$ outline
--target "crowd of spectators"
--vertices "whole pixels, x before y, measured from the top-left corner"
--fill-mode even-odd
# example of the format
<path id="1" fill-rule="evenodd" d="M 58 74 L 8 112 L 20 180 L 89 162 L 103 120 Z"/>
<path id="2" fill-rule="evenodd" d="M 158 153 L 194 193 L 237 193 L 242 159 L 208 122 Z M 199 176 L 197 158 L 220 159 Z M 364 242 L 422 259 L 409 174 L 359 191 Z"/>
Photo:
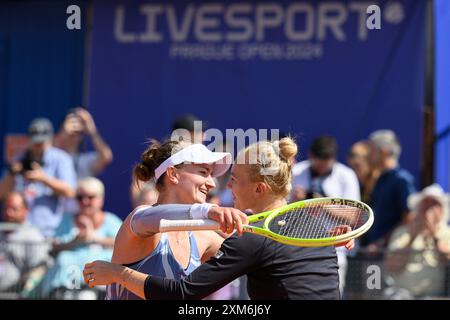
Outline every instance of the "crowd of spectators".
<path id="1" fill-rule="evenodd" d="M 20 297 L 63 298 L 65 289 L 81 289 L 83 285 L 81 272 L 85 263 L 99 257 L 110 261 L 115 236 L 122 222 L 115 214 L 103 211 L 104 193 L 103 183 L 95 177 L 112 162 L 112 151 L 106 142 L 102 139 L 90 114 L 86 109 L 77 108 L 69 111 L 60 126 L 59 130 L 55 135 L 53 125 L 47 118 L 36 118 L 30 124 L 28 130 L 28 146 L 24 152 L 15 156 L 3 174 L 0 183 L 0 201 L 3 205 L 2 223 L 0 225 L 0 293 L 11 292 L 15 293 Z M 94 151 L 84 151 L 84 143 L 87 137 L 91 139 Z"/>
<path id="2" fill-rule="evenodd" d="M 118 216 L 103 209 L 105 186 L 97 177 L 113 160 L 113 152 L 100 134 L 90 113 L 85 108 L 76 108 L 69 111 L 55 135 L 51 121 L 39 117 L 30 123 L 28 131 L 29 144 L 27 149 L 12 160 L 0 179 L 0 202 L 2 206 L 0 229 L 0 293 L 9 291 L 17 293 L 22 297 L 67 298 L 67 289 L 83 289 L 81 270 L 85 263 L 95 260 L 110 260 L 116 234 L 122 223 Z M 359 240 L 353 252 L 347 252 L 345 248 L 337 248 L 341 291 L 344 297 L 349 259 L 360 258 L 381 262 L 386 275 L 386 297 L 416 298 L 447 295 L 448 286 L 447 271 L 450 257 L 449 196 L 436 184 L 417 192 L 413 176 L 400 165 L 401 145 L 395 133 L 390 130 L 379 130 L 352 145 L 346 154 L 346 164 L 338 161 L 338 143 L 334 137 L 327 135 L 316 137 L 308 149 L 307 159 L 296 163 L 293 168 L 293 188 L 289 198 L 290 202 L 319 197 L 338 197 L 364 201 L 373 209 L 375 218 L 373 227 Z M 153 183 L 140 184 L 133 181 L 130 186 L 130 202 L 133 207 L 156 204 L 158 193 Z M 200 120 L 190 114 L 174 120 L 172 133 L 198 143 L 205 137 L 196 130 L 195 122 Z M 232 196 L 226 185 L 230 174 L 226 174 L 216 181 L 216 187 L 208 196 L 208 201 L 221 206 L 232 206 Z M 241 278 L 210 297 L 212 299 L 243 298 L 245 278 Z M 85 147 L 88 138 L 94 151 L 88 151 Z M 97 292 L 95 297 L 102 296 Z"/>

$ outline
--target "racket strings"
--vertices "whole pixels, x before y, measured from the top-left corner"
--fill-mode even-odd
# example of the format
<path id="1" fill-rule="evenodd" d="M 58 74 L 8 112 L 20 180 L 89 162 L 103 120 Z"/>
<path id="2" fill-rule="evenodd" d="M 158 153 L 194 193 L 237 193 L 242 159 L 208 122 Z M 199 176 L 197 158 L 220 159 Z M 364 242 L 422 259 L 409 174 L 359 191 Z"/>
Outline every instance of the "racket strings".
<path id="1" fill-rule="evenodd" d="M 338 205 L 326 203 L 320 203 L 301 208 L 294 208 L 272 219 L 268 226 L 271 231 L 282 236 L 292 238 L 311 239 L 326 238 L 334 236 L 358 229 L 369 219 L 369 213 L 362 208 L 345 205 Z"/>

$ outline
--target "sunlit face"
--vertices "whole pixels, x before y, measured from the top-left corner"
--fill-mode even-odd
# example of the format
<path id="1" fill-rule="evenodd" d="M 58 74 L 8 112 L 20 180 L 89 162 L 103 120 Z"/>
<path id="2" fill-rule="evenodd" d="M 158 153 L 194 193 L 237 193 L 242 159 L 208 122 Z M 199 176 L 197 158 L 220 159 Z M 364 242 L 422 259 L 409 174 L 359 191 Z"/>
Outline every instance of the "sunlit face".
<path id="1" fill-rule="evenodd" d="M 213 165 L 209 164 L 186 164 L 176 170 L 178 175 L 178 182 L 175 186 L 178 198 L 181 203 L 206 203 L 207 195 L 211 189 L 215 188 L 215 183 L 211 175 L 213 170 Z"/>
<path id="2" fill-rule="evenodd" d="M 92 215 L 102 210 L 104 202 L 104 197 L 86 189 L 80 188 L 77 193 L 76 198 L 78 202 L 79 208 L 79 214 Z"/>
<path id="3" fill-rule="evenodd" d="M 231 189 L 233 195 L 234 207 L 240 210 L 246 210 L 255 207 L 256 198 L 256 184 L 250 180 L 249 174 L 247 170 L 249 165 L 241 164 L 234 164 L 231 170 L 231 176 L 229 181 L 227 187 Z"/>
<path id="4" fill-rule="evenodd" d="M 5 222 L 14 223 L 23 223 L 27 216 L 28 210 L 25 205 L 21 196 L 17 193 L 13 193 L 8 196 L 5 202 L 3 210 L 3 218 Z"/>
<path id="5" fill-rule="evenodd" d="M 82 141 L 85 129 L 80 117 L 76 116 L 78 115 L 71 114 L 66 117 L 66 119 L 64 122 L 64 130 L 66 134 L 66 137 L 73 143 L 78 144 Z"/>
<path id="6" fill-rule="evenodd" d="M 72 135 L 83 134 L 84 130 L 85 130 L 84 126 L 80 117 L 74 114 L 69 114 L 66 118 L 64 122 L 64 130 L 65 130 L 67 134 Z"/>
<path id="7" fill-rule="evenodd" d="M 419 205 L 419 214 L 421 215 L 421 219 L 424 221 L 427 219 L 434 225 L 438 224 L 441 221 L 442 217 L 442 204 L 436 199 L 432 197 L 427 197 L 423 199 Z"/>

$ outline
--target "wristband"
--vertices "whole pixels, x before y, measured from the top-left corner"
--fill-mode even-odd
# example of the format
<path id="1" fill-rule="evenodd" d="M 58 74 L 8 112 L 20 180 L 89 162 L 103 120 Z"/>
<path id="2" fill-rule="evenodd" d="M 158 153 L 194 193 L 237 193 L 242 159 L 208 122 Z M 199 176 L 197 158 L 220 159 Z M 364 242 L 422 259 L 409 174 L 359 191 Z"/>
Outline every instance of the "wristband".
<path id="1" fill-rule="evenodd" d="M 207 219 L 208 217 L 208 213 L 211 207 L 216 206 L 218 205 L 207 203 L 203 203 L 201 204 L 193 204 L 190 209 L 189 212 L 190 218 L 193 219 Z"/>

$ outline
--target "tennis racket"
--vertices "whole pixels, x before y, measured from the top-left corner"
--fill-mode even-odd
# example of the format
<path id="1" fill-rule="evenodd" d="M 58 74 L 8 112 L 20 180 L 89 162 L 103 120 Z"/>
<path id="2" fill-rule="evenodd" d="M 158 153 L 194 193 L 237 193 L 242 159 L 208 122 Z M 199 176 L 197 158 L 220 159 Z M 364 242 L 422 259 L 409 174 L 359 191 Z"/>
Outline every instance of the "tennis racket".
<path id="1" fill-rule="evenodd" d="M 369 206 L 359 201 L 339 198 L 318 198 L 292 203 L 277 209 L 249 216 L 249 224 L 243 227 L 243 231 L 267 237 L 284 244 L 307 247 L 317 247 L 337 245 L 358 237 L 367 232 L 372 225 L 374 220 L 373 212 Z M 160 232 L 191 230 L 219 230 L 219 223 L 209 219 L 185 220 L 169 220 L 161 219 L 160 224 Z M 257 226 L 253 224 L 264 220 L 263 226 Z"/>

